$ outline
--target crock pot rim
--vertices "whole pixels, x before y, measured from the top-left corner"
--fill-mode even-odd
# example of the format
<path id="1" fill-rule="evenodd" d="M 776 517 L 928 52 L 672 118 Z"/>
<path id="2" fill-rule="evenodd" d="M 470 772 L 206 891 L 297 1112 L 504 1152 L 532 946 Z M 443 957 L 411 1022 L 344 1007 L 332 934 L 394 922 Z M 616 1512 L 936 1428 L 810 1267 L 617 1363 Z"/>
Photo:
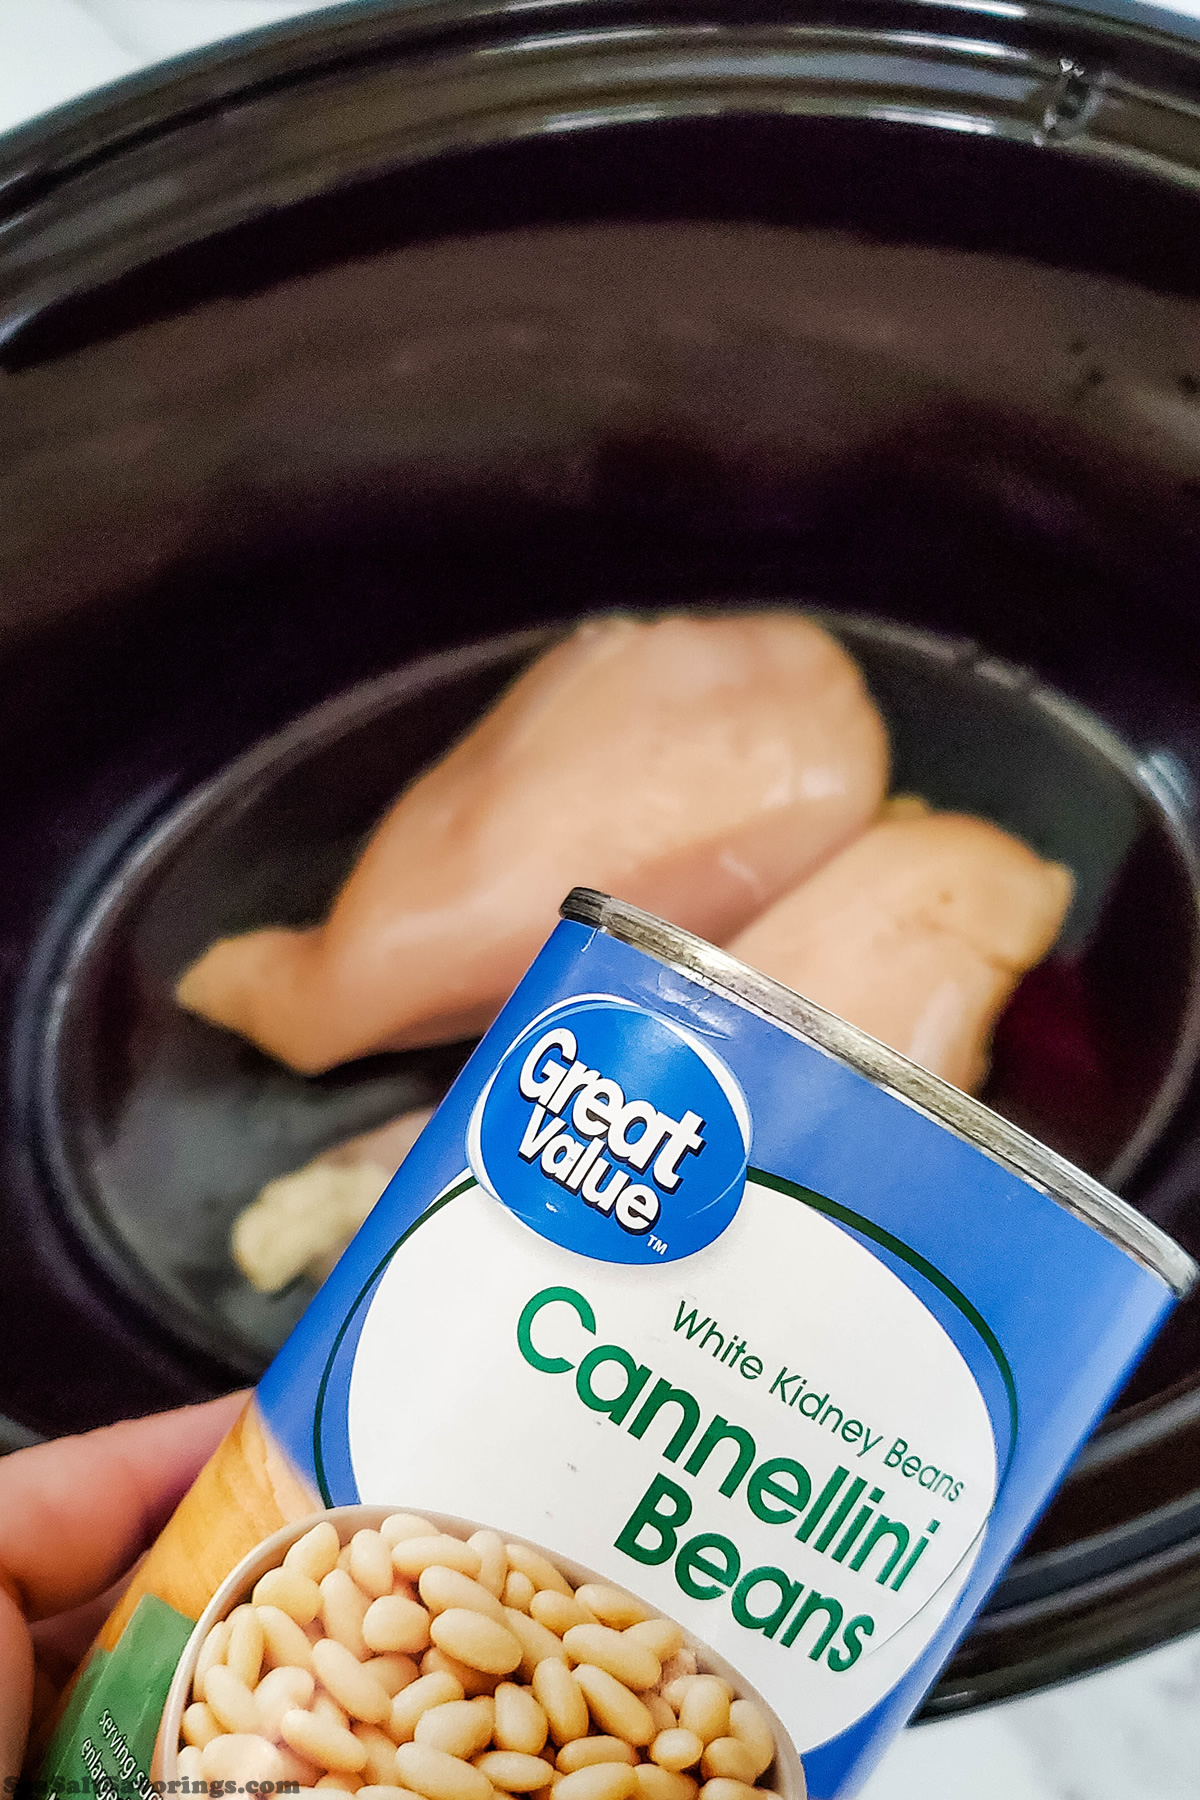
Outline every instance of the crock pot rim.
<path id="1" fill-rule="evenodd" d="M 1140 0 L 1108 0 L 1103 7 L 1066 0 L 822 0 L 806 6 L 798 0 L 612 0 L 523 0 L 515 7 L 498 0 L 351 0 L 209 44 L 108 83 L 0 135 L 0 231 L 42 193 L 143 140 L 262 94 L 410 51 L 463 42 L 479 32 L 528 36 L 540 18 L 561 33 L 569 19 L 580 31 L 600 22 L 682 24 L 727 19 L 732 28 L 767 23 L 806 27 L 851 20 L 877 32 L 917 27 L 932 39 L 979 40 L 988 34 L 1068 57 L 1102 52 L 1106 68 L 1145 76 L 1155 65 L 1194 82 L 1200 103 L 1200 19 Z"/>
<path id="2" fill-rule="evenodd" d="M 4 259 L 4 231 L 36 213 L 40 203 L 92 168 L 117 161 L 129 150 L 236 103 L 288 88 L 301 88 L 336 71 L 394 61 L 438 32 L 448 45 L 470 30 L 528 29 L 541 16 L 561 27 L 569 7 L 545 0 L 505 13 L 491 4 L 395 4 L 395 0 L 360 0 L 359 4 L 317 14 L 199 52 L 91 95 L 37 121 L 0 143 L 0 267 Z M 915 18 L 933 39 L 945 40 L 957 26 L 976 39 L 991 29 L 995 43 L 1018 42 L 1046 56 L 1092 57 L 1132 78 L 1152 82 L 1157 71 L 1175 94 L 1185 89 L 1191 106 L 1200 98 L 1200 44 L 1189 41 L 1192 22 L 1155 10 L 1152 21 L 1131 18 L 1140 6 L 1100 13 L 1064 5 L 971 4 L 969 0 L 823 0 L 799 21 L 805 26 L 835 17 L 860 17 L 872 31 Z M 578 0 L 570 15 L 592 17 L 614 10 L 596 0 Z M 679 9 L 662 5 L 646 11 L 678 22 Z M 959 1709 L 949 1686 L 939 1711 Z M 778 21 L 780 9 L 771 7 L 763 16 Z"/>

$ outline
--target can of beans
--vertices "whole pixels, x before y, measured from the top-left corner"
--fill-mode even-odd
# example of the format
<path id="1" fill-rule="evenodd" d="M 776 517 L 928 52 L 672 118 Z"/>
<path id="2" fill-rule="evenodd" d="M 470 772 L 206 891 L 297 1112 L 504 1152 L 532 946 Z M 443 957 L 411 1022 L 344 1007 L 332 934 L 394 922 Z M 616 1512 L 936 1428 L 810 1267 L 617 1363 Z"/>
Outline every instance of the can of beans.
<path id="1" fill-rule="evenodd" d="M 141 1569 L 78 1679 L 43 1769 L 60 1795 L 338 1790 L 368 1800 L 492 1800 L 515 1793 L 565 1800 L 830 1800 L 852 1794 L 919 1702 L 1149 1337 L 1196 1274 L 1186 1254 L 1125 1204 L 988 1110 L 718 949 L 620 902 L 575 889 L 559 926 Z"/>

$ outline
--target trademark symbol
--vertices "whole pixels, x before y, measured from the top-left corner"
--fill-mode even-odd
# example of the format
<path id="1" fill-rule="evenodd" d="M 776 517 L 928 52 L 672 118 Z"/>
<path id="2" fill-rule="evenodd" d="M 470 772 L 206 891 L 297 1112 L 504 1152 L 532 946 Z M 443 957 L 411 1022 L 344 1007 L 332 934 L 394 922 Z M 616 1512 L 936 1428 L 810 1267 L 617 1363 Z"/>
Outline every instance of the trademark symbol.
<path id="1" fill-rule="evenodd" d="M 667 1243 L 651 1233 L 648 1240 L 650 1248 L 657 1254 L 662 1255 L 666 1253 L 668 1247 Z"/>

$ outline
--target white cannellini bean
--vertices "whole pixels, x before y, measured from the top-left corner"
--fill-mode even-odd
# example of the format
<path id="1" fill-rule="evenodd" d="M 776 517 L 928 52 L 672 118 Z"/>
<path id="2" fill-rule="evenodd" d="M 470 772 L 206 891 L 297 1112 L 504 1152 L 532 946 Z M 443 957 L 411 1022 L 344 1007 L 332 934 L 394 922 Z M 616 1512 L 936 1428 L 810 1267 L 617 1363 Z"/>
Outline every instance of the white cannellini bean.
<path id="1" fill-rule="evenodd" d="M 222 1734 L 222 1728 L 206 1703 L 194 1702 L 184 1711 L 182 1719 L 182 1736 L 187 1746 L 203 1749 L 212 1739 Z"/>
<path id="2" fill-rule="evenodd" d="M 622 1633 L 605 1625 L 584 1625 L 572 1626 L 565 1634 L 562 1641 L 570 1656 L 577 1662 L 595 1664 L 635 1692 L 653 1687 L 661 1677 L 661 1664 L 654 1652 L 644 1645 L 631 1641 Z"/>
<path id="3" fill-rule="evenodd" d="M 756 1776 L 753 1757 L 747 1747 L 739 1740 L 731 1735 L 713 1739 L 705 1748 L 701 1763 L 701 1773 L 704 1780 L 720 1777 L 734 1779 L 752 1787 Z"/>
<path id="4" fill-rule="evenodd" d="M 277 1667 L 265 1674 L 253 1692 L 259 1718 L 259 1728 L 264 1735 L 273 1739 L 278 1737 L 280 1723 L 285 1712 L 295 1708 L 307 1708 L 314 1697 L 315 1685 L 313 1674 L 305 1667 Z"/>
<path id="5" fill-rule="evenodd" d="M 392 1563 L 397 1574 L 414 1581 L 430 1566 L 439 1565 L 454 1569 L 473 1578 L 477 1578 L 481 1567 L 480 1553 L 467 1543 L 444 1534 L 423 1538 L 417 1537 L 400 1539 L 392 1547 Z"/>
<path id="6" fill-rule="evenodd" d="M 485 1528 L 472 1534 L 467 1540 L 470 1547 L 476 1550 L 480 1558 L 480 1570 L 477 1578 L 497 1599 L 502 1595 L 508 1572 L 508 1561 L 503 1541 L 497 1532 Z"/>
<path id="7" fill-rule="evenodd" d="M 677 1718 L 672 1708 L 659 1692 L 652 1691 L 642 1693 L 640 1697 L 650 1712 L 656 1728 L 659 1732 L 676 1728 Z"/>
<path id="8" fill-rule="evenodd" d="M 532 1691 L 546 1713 L 551 1734 L 558 1745 L 586 1736 L 589 1726 L 589 1715 L 586 1700 L 574 1673 L 568 1669 L 563 1652 L 563 1660 L 548 1657 L 538 1662 L 532 1676 Z"/>
<path id="9" fill-rule="evenodd" d="M 391 1547 L 405 1538 L 426 1537 L 437 1536 L 437 1528 L 425 1517 L 405 1512 L 398 1512 L 390 1515 L 382 1522 L 379 1528 L 380 1534 Z"/>
<path id="10" fill-rule="evenodd" d="M 310 1709 L 317 1718 L 322 1718 L 344 1730 L 348 1730 L 350 1723 L 349 1716 L 330 1694 L 321 1689 L 319 1689 Z"/>
<path id="11" fill-rule="evenodd" d="M 232 1618 L 230 1635 L 225 1660 L 228 1667 L 252 1690 L 257 1683 L 260 1675 L 265 1645 L 263 1629 L 253 1606 L 238 1609 L 237 1615 Z"/>
<path id="12" fill-rule="evenodd" d="M 365 1665 L 385 1689 L 392 1698 L 403 1689 L 416 1681 L 419 1675 L 418 1667 L 411 1655 L 386 1653 L 369 1658 Z"/>
<path id="13" fill-rule="evenodd" d="M 373 1725 L 359 1722 L 352 1726 L 352 1733 L 364 1747 L 368 1756 L 362 1772 L 365 1785 L 390 1784 L 395 1774 L 395 1743 L 388 1733 Z"/>
<path id="14" fill-rule="evenodd" d="M 553 1765 L 538 1757 L 510 1751 L 492 1750 L 475 1757 L 475 1767 L 485 1774 L 494 1787 L 512 1793 L 532 1793 L 549 1783 L 554 1775 Z"/>
<path id="15" fill-rule="evenodd" d="M 281 1739 L 276 1746 L 281 1759 L 282 1779 L 290 1786 L 296 1784 L 301 1787 L 315 1787 L 322 1780 L 327 1778 L 322 1769 L 308 1758 L 302 1756 Z M 340 1785 L 348 1785 L 351 1789 L 358 1784 L 359 1777 L 347 1774 L 339 1774 L 336 1778 Z"/>
<path id="16" fill-rule="evenodd" d="M 341 1771 L 336 1774 L 327 1774 L 314 1783 L 314 1789 L 317 1793 L 356 1794 L 362 1786 L 361 1777 L 348 1771 Z"/>
<path id="17" fill-rule="evenodd" d="M 213 1739 L 201 1752 L 202 1778 L 207 1781 L 231 1781 L 243 1786 L 250 1781 L 277 1781 L 281 1779 L 281 1760 L 275 1745 L 257 1733 L 229 1733 Z"/>
<path id="18" fill-rule="evenodd" d="M 638 1800 L 694 1800 L 698 1790 L 698 1783 L 691 1775 L 668 1770 L 652 1762 L 638 1764 L 634 1771 L 638 1789 Z"/>
<path id="19" fill-rule="evenodd" d="M 589 1711 L 600 1729 L 640 1747 L 649 1744 L 655 1734 L 653 1719 L 647 1708 L 638 1697 L 608 1672 L 593 1664 L 581 1664 L 575 1671 L 575 1677 L 586 1699 Z"/>
<path id="20" fill-rule="evenodd" d="M 342 1548 L 336 1528 L 330 1520 L 324 1520 L 313 1527 L 290 1546 L 283 1559 L 283 1567 L 296 1572 L 318 1584 L 336 1566 Z"/>
<path id="21" fill-rule="evenodd" d="M 337 1640 L 358 1660 L 363 1660 L 369 1652 L 362 1633 L 363 1620 L 371 1603 L 347 1572 L 335 1568 L 320 1583 L 321 1615 L 327 1637 Z"/>
<path id="22" fill-rule="evenodd" d="M 673 1622 L 664 1618 L 653 1618 L 638 1622 L 626 1628 L 624 1634 L 629 1640 L 646 1646 L 664 1663 L 683 1649 L 684 1635 L 680 1627 Z"/>
<path id="23" fill-rule="evenodd" d="M 563 1745 L 558 1752 L 556 1764 L 559 1773 L 568 1774 L 596 1763 L 623 1762 L 631 1766 L 638 1761 L 637 1751 L 623 1739 L 601 1735 L 581 1738 Z"/>
<path id="24" fill-rule="evenodd" d="M 683 1728 L 694 1732 L 707 1744 L 715 1739 L 729 1735 L 730 1711 L 730 1692 L 727 1684 L 720 1678 L 708 1675 L 697 1675 L 690 1680 L 682 1696 L 679 1707 L 679 1721 Z"/>
<path id="25" fill-rule="evenodd" d="M 591 1612 L 575 1599 L 569 1598 L 552 1589 L 544 1589 L 535 1593 L 527 1609 L 535 1620 L 560 1637 L 573 1626 L 581 1624 L 595 1624 L 599 1622 Z"/>
<path id="26" fill-rule="evenodd" d="M 577 1601 L 589 1608 L 603 1624 L 616 1629 L 624 1629 L 637 1623 L 649 1621 L 654 1615 L 644 1603 L 617 1587 L 603 1583 L 584 1583 L 576 1592 Z"/>
<path id="27" fill-rule="evenodd" d="M 209 1669 L 216 1664 L 223 1662 L 232 1628 L 230 1621 L 226 1618 L 214 1625 L 207 1634 L 199 1652 L 193 1683 L 193 1693 L 196 1700 L 204 1701 L 204 1689 L 205 1678 Z"/>
<path id="28" fill-rule="evenodd" d="M 493 1694 L 500 1677 L 470 1666 L 452 1657 L 433 1644 L 421 1659 L 421 1674 L 444 1673 L 453 1677 L 460 1685 L 465 1696 L 470 1698 Z"/>
<path id="29" fill-rule="evenodd" d="M 729 1732 L 744 1745 L 752 1757 L 755 1781 L 765 1773 L 775 1758 L 776 1748 L 773 1730 L 765 1712 L 755 1702 L 744 1699 L 736 1699 L 729 1705 Z"/>
<path id="30" fill-rule="evenodd" d="M 312 1654 L 314 1670 L 326 1689 L 351 1718 L 376 1726 L 391 1717 L 391 1698 L 365 1666 L 343 1642 L 331 1637 L 313 1646 Z"/>
<path id="31" fill-rule="evenodd" d="M 658 1765 L 672 1772 L 679 1772 L 693 1767 L 699 1762 L 704 1750 L 703 1740 L 693 1731 L 677 1727 L 660 1732 L 653 1740 L 649 1748 L 650 1759 Z"/>
<path id="32" fill-rule="evenodd" d="M 400 1743 L 412 1740 L 418 1720 L 427 1709 L 464 1699 L 464 1690 L 458 1680 L 445 1673 L 431 1673 L 420 1677 L 402 1690 L 392 1699 L 389 1730 L 392 1736 Z"/>
<path id="33" fill-rule="evenodd" d="M 360 1628 L 364 1642 L 370 1649 L 381 1652 L 420 1653 L 429 1646 L 429 1614 L 421 1604 L 400 1594 L 388 1594 L 372 1601 L 364 1613 Z"/>
<path id="34" fill-rule="evenodd" d="M 430 1565 L 419 1577 L 418 1590 L 422 1602 L 434 1616 L 452 1608 L 461 1608 L 477 1611 L 501 1624 L 505 1624 L 505 1606 L 481 1582 L 443 1565 Z"/>
<path id="35" fill-rule="evenodd" d="M 555 1800 L 632 1800 L 637 1790 L 634 1769 L 625 1762 L 614 1762 L 588 1765 L 560 1778 L 554 1785 Z"/>
<path id="36" fill-rule="evenodd" d="M 549 1726 L 547 1715 L 540 1703 L 527 1688 L 508 1682 L 503 1682 L 497 1686 L 494 1699 L 494 1738 L 498 1748 L 535 1756 L 541 1752 L 546 1742 Z"/>
<path id="37" fill-rule="evenodd" d="M 396 1767 L 402 1784 L 411 1788 L 427 1800 L 494 1800 L 494 1793 L 488 1778 L 468 1763 L 439 1751 L 416 1743 L 400 1745 L 396 1752 Z"/>
<path id="38" fill-rule="evenodd" d="M 200 1749 L 193 1746 L 188 1745 L 180 1749 L 177 1759 L 177 1765 L 180 1777 L 188 1783 L 203 1780 L 202 1756 Z"/>
<path id="39" fill-rule="evenodd" d="M 503 1597 L 504 1606 L 524 1612 L 530 1611 L 532 1600 L 538 1591 L 530 1578 L 519 1570 L 511 1570 L 506 1580 Z"/>
<path id="40" fill-rule="evenodd" d="M 303 1628 L 288 1614 L 276 1606 L 264 1605 L 255 1608 L 264 1637 L 265 1659 L 271 1668 L 294 1668 L 311 1669 L 311 1641 Z"/>
<path id="41" fill-rule="evenodd" d="M 255 1607 L 269 1606 L 278 1608 L 301 1626 L 307 1626 L 316 1619 L 321 1609 L 321 1590 L 317 1583 L 297 1570 L 280 1567 L 266 1572 L 256 1584 L 252 1595 Z"/>
<path id="42" fill-rule="evenodd" d="M 548 1658 L 567 1664 L 568 1656 L 560 1638 L 532 1617 L 516 1609 L 508 1608 L 505 1615 L 505 1624 L 517 1639 L 522 1649 L 521 1672 L 530 1681 L 538 1664 Z"/>
<path id="43" fill-rule="evenodd" d="M 391 1557 L 391 1547 L 378 1531 L 364 1529 L 356 1533 L 350 1542 L 349 1572 L 357 1584 L 372 1600 L 391 1593 L 394 1573 Z"/>
<path id="44" fill-rule="evenodd" d="M 453 1756 L 469 1759 L 486 1746 L 491 1737 L 492 1719 L 481 1710 L 476 1701 L 463 1699 L 441 1705 L 426 1711 L 417 1722 L 414 1732 L 414 1741 Z"/>
<path id="45" fill-rule="evenodd" d="M 252 1691 L 233 1671 L 223 1664 L 217 1664 L 209 1670 L 206 1680 L 206 1703 L 224 1733 L 231 1734 L 257 1735 L 259 1731 L 259 1715 Z"/>
<path id="46" fill-rule="evenodd" d="M 776 1800 L 768 1791 L 728 1778 L 719 1777 L 711 1779 L 703 1784 L 699 1791 L 704 1800 Z"/>
<path id="47" fill-rule="evenodd" d="M 531 1547 L 520 1543 L 508 1543 L 505 1547 L 510 1568 L 526 1575 L 533 1583 L 535 1590 L 548 1588 L 556 1590 L 568 1597 L 573 1597 L 573 1590 L 567 1580 L 549 1559 Z"/>
<path id="48" fill-rule="evenodd" d="M 280 1742 L 277 1747 L 281 1761 L 282 1779 L 302 1785 L 315 1785 L 322 1771 L 309 1760 L 301 1756 L 285 1743 Z"/>
<path id="49" fill-rule="evenodd" d="M 451 1607 L 433 1619 L 430 1630 L 434 1644 L 448 1655 L 469 1666 L 491 1674 L 507 1674 L 516 1669 L 522 1659 L 522 1645 L 508 1626 L 471 1609 Z"/>
<path id="50" fill-rule="evenodd" d="M 317 1712 L 294 1709 L 284 1715 L 280 1725 L 280 1732 L 284 1741 L 299 1754 L 331 1772 L 344 1771 L 356 1773 L 365 1767 L 367 1756 L 366 1749 L 350 1730 Z"/>

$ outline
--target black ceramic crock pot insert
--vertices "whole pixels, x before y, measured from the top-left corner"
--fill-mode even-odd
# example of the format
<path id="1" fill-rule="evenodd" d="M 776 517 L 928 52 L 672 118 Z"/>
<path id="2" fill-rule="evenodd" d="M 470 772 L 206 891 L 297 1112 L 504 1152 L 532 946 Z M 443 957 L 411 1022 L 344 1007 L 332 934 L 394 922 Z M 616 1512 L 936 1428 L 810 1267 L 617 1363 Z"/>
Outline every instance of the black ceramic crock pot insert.
<path id="1" fill-rule="evenodd" d="M 40 1048 L 72 925 L 164 810 L 252 743 L 324 697 L 428 651 L 611 604 L 790 597 L 971 636 L 1096 710 L 1175 786 L 1184 815 L 1200 764 L 1195 568 L 1200 477 L 1197 210 L 1200 87 L 1195 52 L 1149 30 L 1054 9 L 829 3 L 800 8 L 744 6 L 359 7 L 183 64 L 17 136 L 0 167 L 0 551 L 5 874 L 0 925 L 9 1070 L 4 1131 L 2 1405 L 26 1425 L 54 1431 L 216 1390 L 234 1373 L 219 1355 L 188 1349 L 104 1276 L 64 1208 L 35 1129 Z M 1188 1310 L 1151 1356 L 936 1693 L 942 1712 L 1081 1669 L 1200 1620 L 1200 1323 Z M 1198 1099 L 1190 1095 L 1128 1193 L 1194 1248 Z"/>

